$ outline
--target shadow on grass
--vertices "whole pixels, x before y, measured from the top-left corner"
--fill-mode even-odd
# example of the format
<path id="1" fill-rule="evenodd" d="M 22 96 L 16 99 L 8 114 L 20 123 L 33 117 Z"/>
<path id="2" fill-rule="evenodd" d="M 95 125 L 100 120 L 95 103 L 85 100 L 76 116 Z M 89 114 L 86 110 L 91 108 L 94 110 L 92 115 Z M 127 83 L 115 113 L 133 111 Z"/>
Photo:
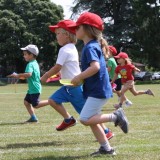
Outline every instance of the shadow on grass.
<path id="1" fill-rule="evenodd" d="M 18 125 L 27 124 L 24 122 L 13 122 L 15 123 L 12 122 L 10 123 L 0 123 L 0 127 L 1 126 L 14 125 Z"/>
<path id="2" fill-rule="evenodd" d="M 55 142 L 49 142 L 35 143 L 23 143 L 9 144 L 4 147 L 1 147 L 0 145 L 0 149 L 10 149 L 14 148 L 15 149 L 22 148 L 26 148 L 39 147 L 43 147 L 56 146 L 60 146 L 63 144 L 58 141 L 53 141 Z"/>
<path id="3" fill-rule="evenodd" d="M 78 156 L 58 156 L 60 157 L 56 156 L 52 155 L 54 156 L 48 156 L 42 157 L 32 158 L 32 160 L 74 160 L 81 159 L 85 160 L 86 159 L 90 159 L 89 156 L 90 155 Z M 24 159 L 27 160 L 31 160 L 29 159 Z M 21 160 L 23 160 L 22 158 Z"/>

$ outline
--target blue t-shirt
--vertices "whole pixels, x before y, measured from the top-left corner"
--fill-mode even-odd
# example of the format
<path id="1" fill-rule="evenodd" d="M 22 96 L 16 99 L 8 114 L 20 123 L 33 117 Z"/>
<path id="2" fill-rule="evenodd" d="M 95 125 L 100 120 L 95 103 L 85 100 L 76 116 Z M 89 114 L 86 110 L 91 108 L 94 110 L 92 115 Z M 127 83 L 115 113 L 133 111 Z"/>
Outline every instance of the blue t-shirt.
<path id="1" fill-rule="evenodd" d="M 112 97 L 113 93 L 112 94 L 111 84 L 110 84 L 108 72 L 106 68 L 106 65 L 104 57 L 99 43 L 95 40 L 91 40 L 91 41 L 87 43 L 84 47 L 82 51 L 82 56 L 81 61 L 82 71 L 84 71 L 89 67 L 91 62 L 95 61 L 99 62 L 100 66 L 100 70 L 94 75 L 90 77 L 85 79 L 83 87 L 84 95 L 85 98 L 89 97 L 100 98 L 108 98 Z"/>

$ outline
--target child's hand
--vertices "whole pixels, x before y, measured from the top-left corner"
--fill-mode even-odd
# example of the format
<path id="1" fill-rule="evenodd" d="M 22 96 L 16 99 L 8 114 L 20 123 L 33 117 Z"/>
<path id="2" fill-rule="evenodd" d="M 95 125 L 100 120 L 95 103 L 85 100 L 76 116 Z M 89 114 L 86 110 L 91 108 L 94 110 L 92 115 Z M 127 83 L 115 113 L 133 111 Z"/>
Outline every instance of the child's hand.
<path id="1" fill-rule="evenodd" d="M 74 86 L 78 86 L 78 85 L 82 84 L 82 81 L 79 75 L 77 76 L 75 76 L 71 81 L 71 82 Z"/>
<path id="2" fill-rule="evenodd" d="M 19 78 L 17 73 L 13 72 L 13 73 L 7 76 L 7 77 L 12 78 Z"/>

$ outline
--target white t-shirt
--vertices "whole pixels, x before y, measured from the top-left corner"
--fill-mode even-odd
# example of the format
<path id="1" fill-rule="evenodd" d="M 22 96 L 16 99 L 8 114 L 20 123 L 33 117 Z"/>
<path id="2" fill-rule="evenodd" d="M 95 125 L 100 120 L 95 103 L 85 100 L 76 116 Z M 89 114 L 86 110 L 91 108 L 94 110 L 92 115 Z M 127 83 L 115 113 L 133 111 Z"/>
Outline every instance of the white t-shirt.
<path id="1" fill-rule="evenodd" d="M 81 71 L 79 65 L 79 61 L 78 52 L 74 44 L 73 43 L 69 43 L 69 44 L 64 45 L 66 46 L 61 47 L 59 51 L 58 56 L 56 63 L 57 64 L 61 65 L 62 67 L 61 72 L 60 70 L 61 76 L 61 78 L 64 79 L 71 79 L 75 77 L 76 75 L 80 74 Z"/>

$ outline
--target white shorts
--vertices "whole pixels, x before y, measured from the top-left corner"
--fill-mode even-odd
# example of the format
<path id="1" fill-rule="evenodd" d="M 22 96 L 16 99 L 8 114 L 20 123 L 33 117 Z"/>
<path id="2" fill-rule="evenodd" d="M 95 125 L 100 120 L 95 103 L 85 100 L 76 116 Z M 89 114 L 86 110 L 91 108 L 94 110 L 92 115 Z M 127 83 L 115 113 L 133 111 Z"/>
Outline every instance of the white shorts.
<path id="1" fill-rule="evenodd" d="M 101 111 L 104 105 L 105 105 L 109 98 L 107 99 L 108 98 L 102 99 L 95 98 L 91 97 L 88 97 L 85 104 L 84 105 L 82 110 L 80 114 L 80 120 L 85 121 L 86 121 L 93 116 L 97 114 L 101 114 Z"/>

